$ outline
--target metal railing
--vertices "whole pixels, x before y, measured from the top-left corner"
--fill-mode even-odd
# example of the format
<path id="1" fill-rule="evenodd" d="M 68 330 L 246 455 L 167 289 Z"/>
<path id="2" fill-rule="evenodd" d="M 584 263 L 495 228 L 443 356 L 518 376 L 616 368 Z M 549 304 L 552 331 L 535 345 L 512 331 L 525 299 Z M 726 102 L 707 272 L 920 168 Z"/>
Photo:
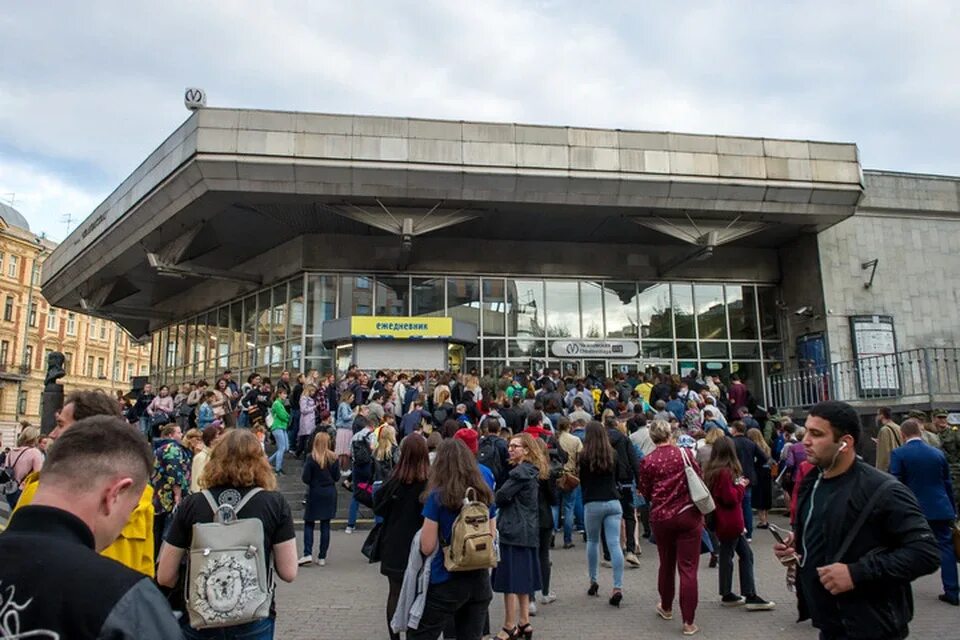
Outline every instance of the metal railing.
<path id="1" fill-rule="evenodd" d="M 888 355 L 864 357 L 855 360 L 843 361 L 820 367 L 811 366 L 805 369 L 773 374 L 767 378 L 768 396 L 771 406 L 801 408 L 829 399 L 846 401 L 853 404 L 888 403 L 932 406 L 939 402 L 960 403 L 960 348 L 921 348 L 902 351 Z"/>

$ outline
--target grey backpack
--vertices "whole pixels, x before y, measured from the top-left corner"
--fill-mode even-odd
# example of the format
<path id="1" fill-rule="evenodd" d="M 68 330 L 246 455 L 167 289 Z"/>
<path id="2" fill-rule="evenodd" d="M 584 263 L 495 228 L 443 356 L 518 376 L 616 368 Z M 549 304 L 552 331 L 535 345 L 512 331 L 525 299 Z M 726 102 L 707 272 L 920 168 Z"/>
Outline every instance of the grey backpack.
<path id="1" fill-rule="evenodd" d="M 254 487 L 234 506 L 227 504 L 218 505 L 210 491 L 204 490 L 203 494 L 214 513 L 214 523 L 194 523 L 189 556 L 185 599 L 190 626 L 196 629 L 234 626 L 268 618 L 273 596 L 273 577 L 267 566 L 263 525 L 259 518 L 238 518 L 244 506 L 262 489 Z"/>

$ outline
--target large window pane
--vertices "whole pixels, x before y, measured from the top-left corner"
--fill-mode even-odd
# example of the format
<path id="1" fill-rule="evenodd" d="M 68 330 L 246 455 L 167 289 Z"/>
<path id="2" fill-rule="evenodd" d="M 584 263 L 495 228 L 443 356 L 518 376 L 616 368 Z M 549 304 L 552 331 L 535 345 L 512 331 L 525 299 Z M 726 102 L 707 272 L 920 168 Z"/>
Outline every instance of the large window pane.
<path id="1" fill-rule="evenodd" d="M 582 281 L 580 288 L 580 302 L 583 336 L 589 339 L 602 338 L 604 334 L 603 313 L 603 299 L 604 293 L 601 283 Z"/>
<path id="2" fill-rule="evenodd" d="M 731 342 L 732 352 L 732 357 L 736 359 L 760 360 L 760 352 L 759 343 L 755 342 Z"/>
<path id="3" fill-rule="evenodd" d="M 726 319 L 723 285 L 695 285 L 694 291 L 695 295 L 699 333 L 699 339 L 723 339 L 727 337 Z"/>
<path id="4" fill-rule="evenodd" d="M 760 311 L 761 335 L 762 339 L 779 339 L 777 303 L 776 302 L 776 289 L 772 287 L 758 287 L 757 289 Z"/>
<path id="5" fill-rule="evenodd" d="M 355 315 L 366 316 L 372 315 L 373 307 L 373 279 L 368 276 L 351 276 L 345 275 L 340 277 L 340 317 Z"/>
<path id="6" fill-rule="evenodd" d="M 757 324 L 757 313 L 755 289 L 752 285 L 741 286 L 737 285 L 726 285 L 726 300 L 730 324 L 731 338 L 735 340 L 754 340 L 758 339 Z"/>
<path id="7" fill-rule="evenodd" d="M 645 339 L 672 339 L 673 335 L 671 314 L 670 285 L 653 283 L 639 283 L 639 316 L 641 337 Z"/>
<path id="8" fill-rule="evenodd" d="M 285 335 L 287 319 L 287 284 L 282 284 L 273 288 L 272 293 L 272 304 L 270 318 L 270 342 L 279 342 L 285 340 Z"/>
<path id="9" fill-rule="evenodd" d="M 673 342 L 668 342 L 648 341 L 646 340 L 642 342 L 642 357 L 645 359 L 674 359 L 674 346 Z"/>
<path id="10" fill-rule="evenodd" d="M 546 281 L 547 324 L 547 336 L 561 338 L 572 337 L 577 338 L 581 337 L 578 284 L 576 281 Z"/>
<path id="11" fill-rule="evenodd" d="M 544 309 L 543 282 L 538 280 L 507 280 L 507 322 L 509 335 L 516 336 L 544 336 Z"/>
<path id="12" fill-rule="evenodd" d="M 218 328 L 217 359 L 217 366 L 221 369 L 229 368 L 229 355 L 233 341 L 233 331 L 231 331 L 231 310 L 230 306 L 224 306 L 219 309 L 217 322 Z"/>
<path id="13" fill-rule="evenodd" d="M 412 316 L 435 316 L 440 317 L 444 315 L 444 278 L 412 278 Z"/>
<path id="14" fill-rule="evenodd" d="M 505 341 L 502 339 L 485 339 L 482 341 L 483 345 L 483 355 L 484 359 L 493 358 L 503 358 L 506 353 Z"/>
<path id="15" fill-rule="evenodd" d="M 240 367 L 246 372 L 251 371 L 255 366 L 255 345 L 257 317 L 257 300 L 256 296 L 249 296 L 243 300 L 243 338 L 244 342 Z"/>
<path id="16" fill-rule="evenodd" d="M 694 315 L 694 307 L 692 291 L 692 286 L 688 284 L 673 284 L 671 289 L 676 332 L 677 339 L 686 338 L 695 338 Z"/>
<path id="17" fill-rule="evenodd" d="M 289 301 L 288 314 L 287 339 L 299 342 L 303 334 L 305 314 L 304 313 L 304 291 L 303 278 L 299 277 L 289 281 Z"/>
<path id="18" fill-rule="evenodd" d="M 505 295 L 505 280 L 501 278 L 483 278 L 482 283 L 482 327 L 484 336 L 506 336 L 505 315 L 506 306 Z"/>
<path id="19" fill-rule="evenodd" d="M 456 320 L 472 323 L 479 328 L 480 308 L 480 283 L 479 278 L 470 278 L 452 277 L 447 279 L 447 297 L 448 315 Z"/>
<path id="20" fill-rule="evenodd" d="M 512 358 L 535 357 L 545 357 L 545 345 L 543 340 L 538 340 L 512 339 L 508 341 L 508 356 Z"/>
<path id="21" fill-rule="evenodd" d="M 308 335 L 320 335 L 322 331 L 322 325 L 324 321 L 334 319 L 336 315 L 336 276 L 326 276 L 314 274 L 307 274 L 307 292 L 308 308 L 306 330 Z"/>
<path id="22" fill-rule="evenodd" d="M 409 299 L 409 279 L 405 276 L 376 277 L 376 315 L 391 316 L 397 317 L 409 315 L 408 303 Z"/>
<path id="23" fill-rule="evenodd" d="M 635 282 L 603 282 L 603 297 L 606 319 L 606 337 L 611 338 L 635 338 L 639 336 L 637 287 Z"/>
<path id="24" fill-rule="evenodd" d="M 731 374 L 736 373 L 752 393 L 755 398 L 760 399 L 763 395 L 763 388 L 761 370 L 761 366 L 759 362 L 733 362 L 731 368 Z"/>
<path id="25" fill-rule="evenodd" d="M 272 315 L 271 290 L 266 290 L 257 295 L 257 301 L 258 306 L 257 315 L 256 335 L 255 340 L 259 355 L 266 352 L 262 349 L 271 342 L 271 323 Z M 259 366 L 267 362 L 260 356 L 255 363 Z"/>
<path id="26" fill-rule="evenodd" d="M 724 342 L 704 342 L 702 341 L 699 343 L 700 347 L 700 357 L 703 359 L 729 359 L 730 356 L 728 343 Z"/>

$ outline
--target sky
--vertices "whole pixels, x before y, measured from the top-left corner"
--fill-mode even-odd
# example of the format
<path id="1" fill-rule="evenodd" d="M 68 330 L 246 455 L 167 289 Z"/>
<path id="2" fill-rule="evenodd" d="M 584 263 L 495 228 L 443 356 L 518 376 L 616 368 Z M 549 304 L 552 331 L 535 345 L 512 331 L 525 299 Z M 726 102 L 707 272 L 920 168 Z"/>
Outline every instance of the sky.
<path id="1" fill-rule="evenodd" d="M 960 3 L 951 1 L 855 2 L 677 2 L 542 0 L 411 0 L 170 2 L 51 1 L 6 3 L 0 15 L 0 200 L 19 209 L 35 231 L 60 241 L 188 116 L 182 101 L 185 86 L 203 87 L 212 106 L 512 122 L 857 142 L 863 167 L 960 176 L 960 82 L 956 81 L 960 49 Z"/>

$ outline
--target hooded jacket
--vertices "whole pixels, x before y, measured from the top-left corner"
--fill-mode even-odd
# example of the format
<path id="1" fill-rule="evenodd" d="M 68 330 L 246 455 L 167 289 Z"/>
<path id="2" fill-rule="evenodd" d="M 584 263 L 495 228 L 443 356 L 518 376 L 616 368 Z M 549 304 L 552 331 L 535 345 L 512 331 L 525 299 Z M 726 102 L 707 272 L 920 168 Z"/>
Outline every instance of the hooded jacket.
<path id="1" fill-rule="evenodd" d="M 496 491 L 496 505 L 500 510 L 497 520 L 497 524 L 501 543 L 510 545 L 535 548 L 539 546 L 538 481 L 539 472 L 536 466 L 525 461 L 511 469 L 504 484 Z"/>

